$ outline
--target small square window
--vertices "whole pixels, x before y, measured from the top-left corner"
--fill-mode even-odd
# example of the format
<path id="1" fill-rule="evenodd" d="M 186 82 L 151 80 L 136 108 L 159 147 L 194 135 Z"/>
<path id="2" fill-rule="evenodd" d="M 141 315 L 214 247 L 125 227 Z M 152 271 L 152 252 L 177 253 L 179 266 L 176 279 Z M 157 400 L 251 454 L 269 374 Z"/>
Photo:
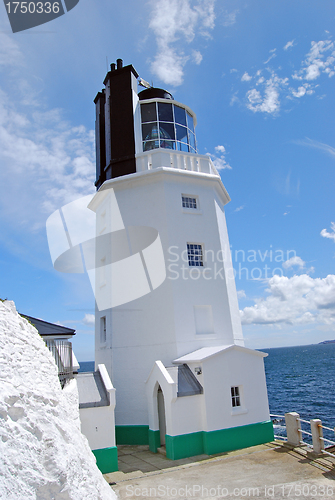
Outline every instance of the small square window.
<path id="1" fill-rule="evenodd" d="M 106 343 L 107 338 L 106 331 L 106 318 L 105 316 L 100 318 L 100 342 L 102 343 Z"/>
<path id="2" fill-rule="evenodd" d="M 236 387 L 231 387 L 231 391 L 232 405 L 233 408 L 238 407 L 242 406 L 241 405 L 240 391 L 238 386 Z"/>
<path id="3" fill-rule="evenodd" d="M 187 245 L 188 261 L 190 267 L 203 267 L 203 254 L 202 245 L 200 244 L 192 244 L 188 243 Z"/>
<path id="4" fill-rule="evenodd" d="M 195 197 L 186 196 L 182 196 L 182 207 L 184 208 L 193 209 L 197 209 L 197 198 Z"/>

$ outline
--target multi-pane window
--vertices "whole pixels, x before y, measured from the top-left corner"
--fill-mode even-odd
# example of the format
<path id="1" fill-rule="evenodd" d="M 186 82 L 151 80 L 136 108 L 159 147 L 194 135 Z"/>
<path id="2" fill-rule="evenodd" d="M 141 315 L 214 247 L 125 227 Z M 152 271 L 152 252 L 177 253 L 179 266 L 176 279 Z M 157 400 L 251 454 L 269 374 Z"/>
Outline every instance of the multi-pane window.
<path id="1" fill-rule="evenodd" d="M 232 408 L 241 406 L 241 402 L 240 395 L 239 387 L 238 386 L 236 387 L 231 387 L 231 392 L 232 404 Z"/>
<path id="2" fill-rule="evenodd" d="M 105 343 L 107 338 L 106 333 L 106 317 L 104 316 L 105 317 L 101 317 L 100 322 L 100 341 L 101 343 Z"/>
<path id="3" fill-rule="evenodd" d="M 190 267 L 203 267 L 203 252 L 202 245 L 200 244 L 195 244 L 187 243 L 188 262 Z"/>
<path id="4" fill-rule="evenodd" d="M 194 124 L 192 115 L 182 107 L 171 103 L 161 102 L 141 103 L 142 136 L 143 144 L 143 151 L 148 151 L 153 149 L 162 148 L 188 152 L 196 153 L 196 143 L 194 129 Z"/>
<path id="5" fill-rule="evenodd" d="M 197 206 L 197 201 L 196 197 L 182 196 L 182 207 L 184 208 L 195 209 L 199 208 Z"/>

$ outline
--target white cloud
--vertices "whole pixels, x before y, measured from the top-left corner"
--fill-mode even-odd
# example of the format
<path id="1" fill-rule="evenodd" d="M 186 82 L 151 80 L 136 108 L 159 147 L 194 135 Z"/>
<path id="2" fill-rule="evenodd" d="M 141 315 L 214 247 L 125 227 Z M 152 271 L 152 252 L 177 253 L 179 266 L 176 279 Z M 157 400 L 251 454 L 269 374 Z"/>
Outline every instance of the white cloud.
<path id="1" fill-rule="evenodd" d="M 208 156 L 210 156 L 212 161 L 214 165 L 218 171 L 225 169 L 229 169 L 233 168 L 226 162 L 225 155 L 226 151 L 224 146 L 223 145 L 219 145 L 215 147 L 215 149 L 216 153 L 221 154 L 218 156 L 214 154 L 207 153 Z"/>
<path id="2" fill-rule="evenodd" d="M 36 100 L 34 92 L 26 78 L 22 77 L 19 64 L 7 78 L 9 91 L 0 90 L 0 212 L 3 220 L 12 227 L 12 231 L 35 232 L 45 227 L 45 220 L 51 212 L 62 205 L 82 196 L 94 192 L 94 132 L 82 126 L 73 126 L 63 118 L 61 109 L 47 110 L 43 104 L 43 99 Z M 15 54 L 20 62 L 23 58 L 18 48 L 13 42 L 8 43 L 1 33 L 0 36 L 10 48 L 11 54 Z M 9 175 L 14 182 L 8 182 Z M 29 94 L 34 97 L 26 99 Z"/>
<path id="3" fill-rule="evenodd" d="M 246 294 L 244 290 L 239 290 L 238 292 L 237 290 L 237 295 L 238 299 L 246 298 Z"/>
<path id="4" fill-rule="evenodd" d="M 285 51 L 294 46 L 294 40 L 295 42 L 294 38 L 292 41 L 287 42 L 287 43 L 283 48 Z"/>
<path id="5" fill-rule="evenodd" d="M 83 317 L 82 323 L 89 326 L 94 326 L 95 324 L 95 315 L 93 314 L 85 314 L 84 319 Z"/>
<path id="6" fill-rule="evenodd" d="M 190 44 L 194 39 L 197 32 L 206 38 L 210 37 L 210 32 L 214 27 L 215 16 L 214 11 L 215 0 L 208 0 L 198 1 L 196 5 L 192 6 L 190 0 L 156 0 L 151 2 L 152 8 L 152 15 L 149 23 L 149 27 L 155 34 L 157 45 L 157 53 L 151 65 L 151 69 L 156 76 L 165 83 L 175 86 L 181 85 L 183 81 L 183 77 L 184 67 L 190 58 L 181 47 L 181 39 Z M 193 59 L 196 64 L 200 64 L 202 56 L 199 51 L 196 51 L 196 58 L 193 51 Z"/>
<path id="7" fill-rule="evenodd" d="M 301 324 L 316 323 L 333 324 L 335 320 L 335 275 L 329 275 L 325 278 L 312 278 L 306 274 L 298 276 L 294 276 L 290 278 L 283 276 L 274 276 L 268 282 L 267 297 L 256 299 L 254 306 L 244 308 L 241 312 L 242 324 Z"/>
<path id="8" fill-rule="evenodd" d="M 328 232 L 326 229 L 322 229 L 321 233 L 321 236 L 326 238 L 331 239 L 335 242 L 335 223 L 333 222 L 331 222 L 331 228 L 332 232 Z"/>
<path id="9" fill-rule="evenodd" d="M 245 205 L 244 205 L 237 207 L 234 211 L 234 212 L 238 212 L 244 209 L 245 207 Z"/>
<path id="10" fill-rule="evenodd" d="M 295 256 L 291 258 L 284 262 L 283 261 L 282 267 L 286 269 L 289 269 L 293 267 L 297 266 L 301 269 L 305 267 L 305 263 L 299 256 Z"/>
<path id="11" fill-rule="evenodd" d="M 293 96 L 298 98 L 304 96 L 306 93 L 306 88 L 303 86 L 299 86 L 297 90 L 292 89 L 292 92 Z"/>
<path id="12" fill-rule="evenodd" d="M 331 77 L 335 75 L 335 43 L 328 40 L 311 43 L 311 49 L 305 56 L 301 64 L 301 68 L 295 71 L 290 77 L 279 77 L 274 70 L 267 66 L 266 70 L 271 73 L 270 79 L 260 75 L 265 70 L 258 69 L 255 75 L 260 77 L 256 83 L 257 88 L 250 88 L 246 93 L 245 105 L 252 111 L 275 115 L 279 113 L 283 99 L 291 100 L 314 94 L 317 86 L 316 82 L 322 74 Z M 246 70 L 241 79 L 244 83 L 253 80 Z M 268 64 L 276 55 L 276 48 L 270 51 L 270 56 L 264 64 Z M 294 39 L 283 46 L 286 52 L 294 43 Z M 232 99 L 231 104 L 235 103 L 237 99 Z M 293 83 L 300 83 L 297 87 Z M 279 70 L 283 71 L 280 66 Z"/>
<path id="13" fill-rule="evenodd" d="M 279 111 L 280 107 L 280 100 L 279 98 L 281 89 L 287 86 L 288 80 L 287 78 L 279 78 L 273 71 L 271 77 L 263 82 L 259 82 L 265 86 L 262 94 L 261 91 L 254 89 L 249 90 L 246 95 L 247 99 L 247 106 L 251 111 L 256 112 L 264 112 L 270 114 L 275 114 Z"/>
<path id="14" fill-rule="evenodd" d="M 230 12 L 226 11 L 224 14 L 223 26 L 227 27 L 232 25 L 235 24 L 236 20 L 236 17 L 239 12 L 239 10 L 237 10 Z"/>
<path id="15" fill-rule="evenodd" d="M 271 50 L 273 51 L 269 51 L 273 53 L 270 55 L 270 57 L 263 63 L 265 64 L 269 63 L 270 60 L 276 57 L 276 54 L 274 52 L 276 49 Z"/>
<path id="16" fill-rule="evenodd" d="M 297 140 L 291 141 L 295 144 L 310 147 L 317 149 L 319 149 L 332 157 L 335 157 L 335 148 L 327 144 L 316 141 L 307 137 L 303 140 Z"/>
<path id="17" fill-rule="evenodd" d="M 316 80 L 323 72 L 330 77 L 335 74 L 335 65 L 334 67 L 335 59 L 334 42 L 328 41 L 311 42 L 311 48 L 302 64 L 302 69 L 295 73 L 294 72 L 293 78 L 298 79 L 304 79 L 308 81 Z"/>
<path id="18" fill-rule="evenodd" d="M 0 32 L 0 66 L 10 66 L 15 67 L 24 65 L 24 60 L 23 56 L 13 38 L 7 35 L 3 32 Z"/>
<path id="19" fill-rule="evenodd" d="M 245 72 L 242 77 L 241 80 L 242 81 L 250 81 L 252 79 L 252 75 L 251 77 L 247 72 Z"/>
<path id="20" fill-rule="evenodd" d="M 197 50 L 193 50 L 192 53 L 192 57 L 194 62 L 198 65 L 200 64 L 203 58 L 202 54 Z"/>

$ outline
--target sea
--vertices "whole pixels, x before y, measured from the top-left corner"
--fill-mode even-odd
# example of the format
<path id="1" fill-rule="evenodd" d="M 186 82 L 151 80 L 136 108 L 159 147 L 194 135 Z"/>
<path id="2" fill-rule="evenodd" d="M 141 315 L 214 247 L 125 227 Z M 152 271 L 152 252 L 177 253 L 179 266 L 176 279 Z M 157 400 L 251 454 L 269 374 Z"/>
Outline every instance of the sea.
<path id="1" fill-rule="evenodd" d="M 324 426 L 334 429 L 335 423 L 335 343 L 300 346 L 260 349 L 269 355 L 264 359 L 268 393 L 270 413 L 276 415 L 283 415 L 287 412 L 297 412 L 303 420 L 319 418 Z M 274 417 L 274 430 L 276 435 L 285 436 L 285 421 L 279 417 Z M 94 371 L 94 362 L 80 362 L 80 372 Z M 324 430 L 324 437 L 335 442 L 335 435 L 333 431 Z M 310 432 L 309 425 L 302 423 L 302 429 Z M 310 437 L 305 433 L 304 441 L 311 443 Z M 325 445 L 330 447 L 330 442 Z"/>
<path id="2" fill-rule="evenodd" d="M 334 429 L 335 423 L 335 343 L 302 346 L 260 349 L 269 355 L 264 359 L 270 411 L 271 414 L 284 415 L 285 412 L 297 412 L 303 420 L 319 418 L 324 426 Z M 284 421 L 276 418 L 274 426 L 275 435 L 285 435 Z M 335 442 L 334 431 L 323 430 L 325 438 Z M 310 432 L 309 425 L 302 423 L 302 429 Z M 311 442 L 310 437 L 304 433 L 303 438 L 305 442 Z M 325 446 L 331 446 L 326 441 Z"/>

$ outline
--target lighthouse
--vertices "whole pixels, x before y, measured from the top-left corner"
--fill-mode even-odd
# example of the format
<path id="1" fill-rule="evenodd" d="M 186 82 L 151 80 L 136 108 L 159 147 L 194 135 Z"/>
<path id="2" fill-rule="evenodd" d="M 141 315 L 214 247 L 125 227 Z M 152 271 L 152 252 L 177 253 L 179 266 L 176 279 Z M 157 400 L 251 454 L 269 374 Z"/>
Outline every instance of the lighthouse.
<path id="1" fill-rule="evenodd" d="M 95 342 L 95 366 L 104 364 L 116 391 L 115 424 L 117 444 L 148 444 L 152 451 L 165 446 L 167 458 L 176 459 L 204 453 L 211 454 L 268 442 L 274 438 L 269 412 L 263 359 L 266 354 L 245 347 L 242 332 L 224 209 L 230 198 L 209 156 L 198 154 L 195 130 L 197 122 L 195 113 L 186 105 L 175 100 L 172 94 L 163 89 L 150 87 L 138 92 L 138 74 L 132 65 L 124 66 L 119 58 L 106 75 L 103 90 L 96 95 L 96 193 L 88 207 L 96 216 L 95 266 L 89 273 L 96 299 Z"/>

